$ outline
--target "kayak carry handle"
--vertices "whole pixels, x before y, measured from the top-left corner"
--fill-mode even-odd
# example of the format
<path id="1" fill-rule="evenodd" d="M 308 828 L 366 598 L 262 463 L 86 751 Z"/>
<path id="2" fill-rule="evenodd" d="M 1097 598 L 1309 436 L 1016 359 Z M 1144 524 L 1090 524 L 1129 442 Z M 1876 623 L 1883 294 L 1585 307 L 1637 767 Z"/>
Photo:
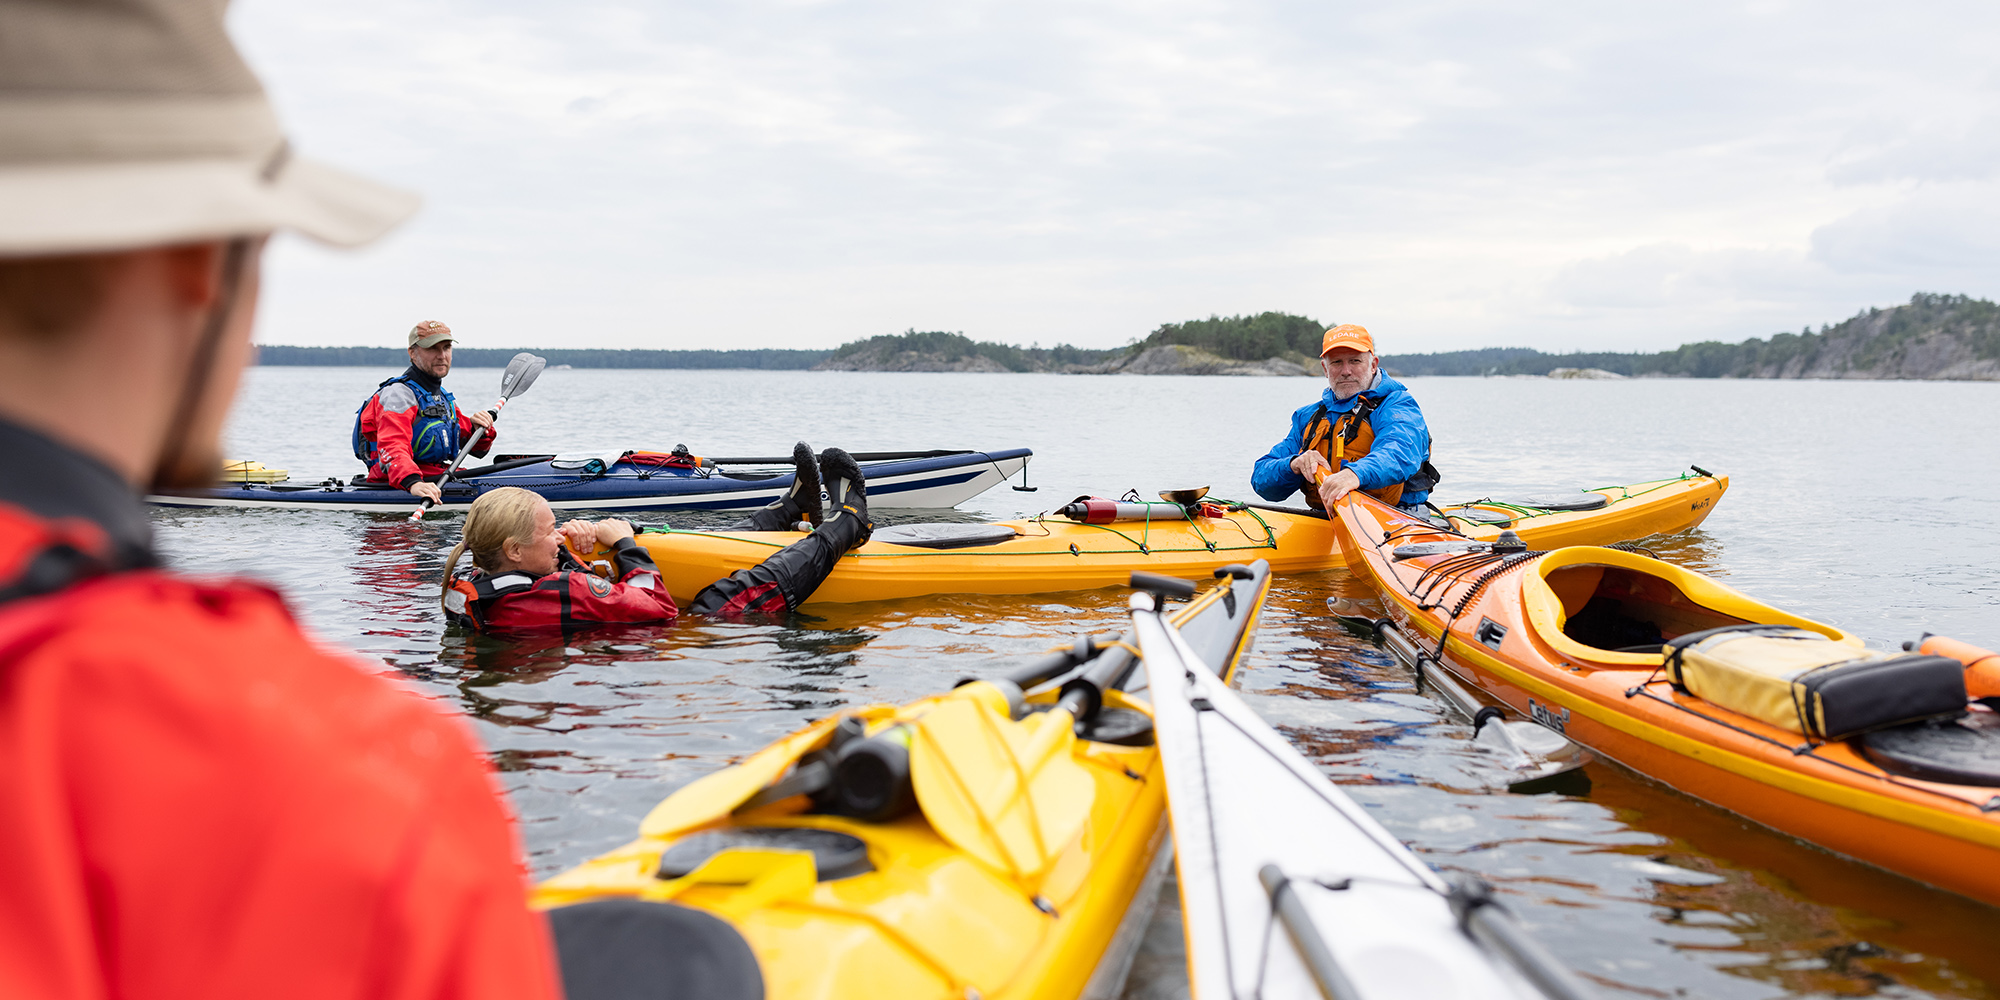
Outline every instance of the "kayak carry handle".
<path id="1" fill-rule="evenodd" d="M 1228 578 L 1242 580 L 1254 579 L 1255 572 L 1248 566 L 1240 563 L 1234 563 L 1217 568 L 1212 575 L 1218 579 Z"/>
<path id="2" fill-rule="evenodd" d="M 1169 576 L 1142 571 L 1134 571 L 1129 578 L 1128 584 L 1131 588 L 1150 593 L 1162 601 L 1169 598 L 1187 600 L 1193 598 L 1197 588 L 1194 582 Z"/>
<path id="3" fill-rule="evenodd" d="M 1553 1000 L 1594 1000 L 1594 995 L 1565 967 L 1519 927 L 1508 910 L 1494 897 L 1491 886 L 1475 876 L 1461 876 L 1453 884 L 1446 899 L 1465 933 L 1509 962 L 1545 996 Z"/>

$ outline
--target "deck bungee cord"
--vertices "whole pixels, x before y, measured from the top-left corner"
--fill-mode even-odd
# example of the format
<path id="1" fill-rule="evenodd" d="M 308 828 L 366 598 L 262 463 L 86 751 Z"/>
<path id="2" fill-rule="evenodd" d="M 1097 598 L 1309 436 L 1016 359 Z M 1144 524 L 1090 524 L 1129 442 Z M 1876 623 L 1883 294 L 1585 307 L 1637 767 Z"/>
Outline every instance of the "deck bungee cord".
<path id="1" fill-rule="evenodd" d="M 1739 734 L 1782 749 L 1796 757 L 1809 757 L 1822 764 L 1913 791 L 1942 797 L 1954 802 L 1971 804 L 1988 813 L 2000 811 L 2000 794 L 1988 795 L 1983 802 L 1978 796 L 1962 794 L 1933 787 L 1930 783 L 1911 780 L 1880 767 L 1870 770 L 1827 757 L 1819 752 L 1824 746 L 1844 744 L 1845 740 L 1832 741 L 1818 740 L 1806 735 L 1803 743 L 1791 744 L 1745 728 L 1670 698 L 1663 697 L 1645 689 L 1657 684 L 1673 685 L 1656 670 L 1654 675 L 1624 693 L 1627 698 L 1646 698 Z"/>
<path id="2" fill-rule="evenodd" d="M 1164 546 L 1151 543 L 1154 521 L 1149 518 L 1141 522 L 1137 537 L 1111 525 L 1064 521 L 1064 527 L 1095 530 L 1119 537 L 1131 546 L 1130 550 L 1141 554 L 1206 552 L 1213 553 L 1278 549 L 1277 533 L 1263 516 L 1246 506 L 1239 511 L 1252 517 L 1264 531 L 1265 537 L 1260 541 L 1234 519 L 1219 519 L 1243 535 L 1248 544 L 1220 544 L 1193 521 L 1177 519 L 1171 522 L 1177 527 L 1186 527 L 1205 543 L 1200 546 Z M 751 537 L 746 534 L 716 530 L 672 528 L 669 524 L 639 528 L 640 535 L 706 538 L 781 549 L 787 542 Z M 901 547 L 891 552 L 858 550 L 844 554 L 843 559 L 858 559 L 930 557 L 962 558 L 965 550 Z M 1118 555 L 1122 550 L 1083 550 L 1075 542 L 1062 549 L 1012 549 L 981 552 L 982 557 L 1004 556 L 1099 555 Z M 1026 519 L 1026 523 L 1041 526 L 1049 515 L 1045 512 Z M 1045 530 L 1042 536 L 1019 533 L 1022 537 L 1051 537 Z"/>

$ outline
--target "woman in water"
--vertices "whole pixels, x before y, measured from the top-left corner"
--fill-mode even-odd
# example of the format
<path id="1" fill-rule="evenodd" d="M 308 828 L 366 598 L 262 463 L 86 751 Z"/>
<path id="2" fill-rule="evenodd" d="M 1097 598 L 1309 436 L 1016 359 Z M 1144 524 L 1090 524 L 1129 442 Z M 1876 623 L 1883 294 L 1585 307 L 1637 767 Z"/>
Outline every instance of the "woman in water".
<path id="1" fill-rule="evenodd" d="M 463 538 L 446 560 L 442 603 L 449 619 L 478 630 L 560 627 L 605 623 L 657 623 L 672 621 L 679 613 L 649 553 L 635 542 L 632 525 L 621 519 L 559 523 L 545 499 L 526 490 L 506 486 L 480 495 L 467 514 Z M 759 565 L 739 571 L 702 589 L 688 610 L 695 614 L 718 615 L 795 610 L 833 570 L 840 555 L 866 541 L 870 534 L 863 478 L 855 459 L 838 448 L 827 448 L 815 466 L 811 449 L 801 441 L 793 451 L 797 473 L 791 490 L 733 530 L 791 530 L 802 520 L 815 527 L 807 537 L 774 553 Z M 615 566 L 612 580 L 601 578 L 575 560 L 563 544 L 582 551 L 609 546 Z M 823 478 L 835 513 L 821 521 L 819 495 Z M 467 554 L 471 565 L 459 566 Z"/>

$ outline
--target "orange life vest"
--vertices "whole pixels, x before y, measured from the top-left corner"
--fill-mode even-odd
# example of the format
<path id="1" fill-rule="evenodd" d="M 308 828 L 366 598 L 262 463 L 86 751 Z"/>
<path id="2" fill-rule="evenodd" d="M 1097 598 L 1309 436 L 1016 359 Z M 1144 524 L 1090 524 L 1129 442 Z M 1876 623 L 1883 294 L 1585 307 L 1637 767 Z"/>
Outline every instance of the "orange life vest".
<path id="1" fill-rule="evenodd" d="M 1371 450 L 1374 434 L 1367 418 L 1385 397 L 1364 398 L 1351 410 L 1331 420 L 1323 404 L 1308 423 L 1303 434 L 1303 451 L 1316 451 L 1326 458 L 1331 469 L 1336 473 L 1344 468 L 1347 460 L 1361 458 Z M 1361 491 L 1394 506 L 1399 503 L 1405 488 L 1403 481 L 1389 486 Z M 1303 491 L 1307 504 L 1316 509 L 1323 507 L 1317 490 L 1309 488 Z"/>

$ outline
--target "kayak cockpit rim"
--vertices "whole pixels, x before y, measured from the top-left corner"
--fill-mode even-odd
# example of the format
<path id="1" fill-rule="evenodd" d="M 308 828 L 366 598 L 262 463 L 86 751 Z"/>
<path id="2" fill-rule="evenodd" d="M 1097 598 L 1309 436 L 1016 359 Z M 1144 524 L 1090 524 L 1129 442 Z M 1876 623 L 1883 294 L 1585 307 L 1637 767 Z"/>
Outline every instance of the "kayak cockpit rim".
<path id="1" fill-rule="evenodd" d="M 1522 579 L 1523 608 L 1538 638 L 1572 662 L 1595 667 L 1653 669 L 1661 665 L 1662 653 L 1605 649 L 1578 640 L 1571 633 L 1571 622 L 1596 600 L 1617 601 L 1629 617 L 1656 625 L 1663 639 L 1716 627 L 1751 623 L 1791 625 L 1821 634 L 1832 640 L 1859 646 L 1861 641 L 1842 630 L 1780 610 L 1697 573 L 1640 554 L 1611 548 L 1581 546 L 1555 550 L 1544 555 Z"/>

